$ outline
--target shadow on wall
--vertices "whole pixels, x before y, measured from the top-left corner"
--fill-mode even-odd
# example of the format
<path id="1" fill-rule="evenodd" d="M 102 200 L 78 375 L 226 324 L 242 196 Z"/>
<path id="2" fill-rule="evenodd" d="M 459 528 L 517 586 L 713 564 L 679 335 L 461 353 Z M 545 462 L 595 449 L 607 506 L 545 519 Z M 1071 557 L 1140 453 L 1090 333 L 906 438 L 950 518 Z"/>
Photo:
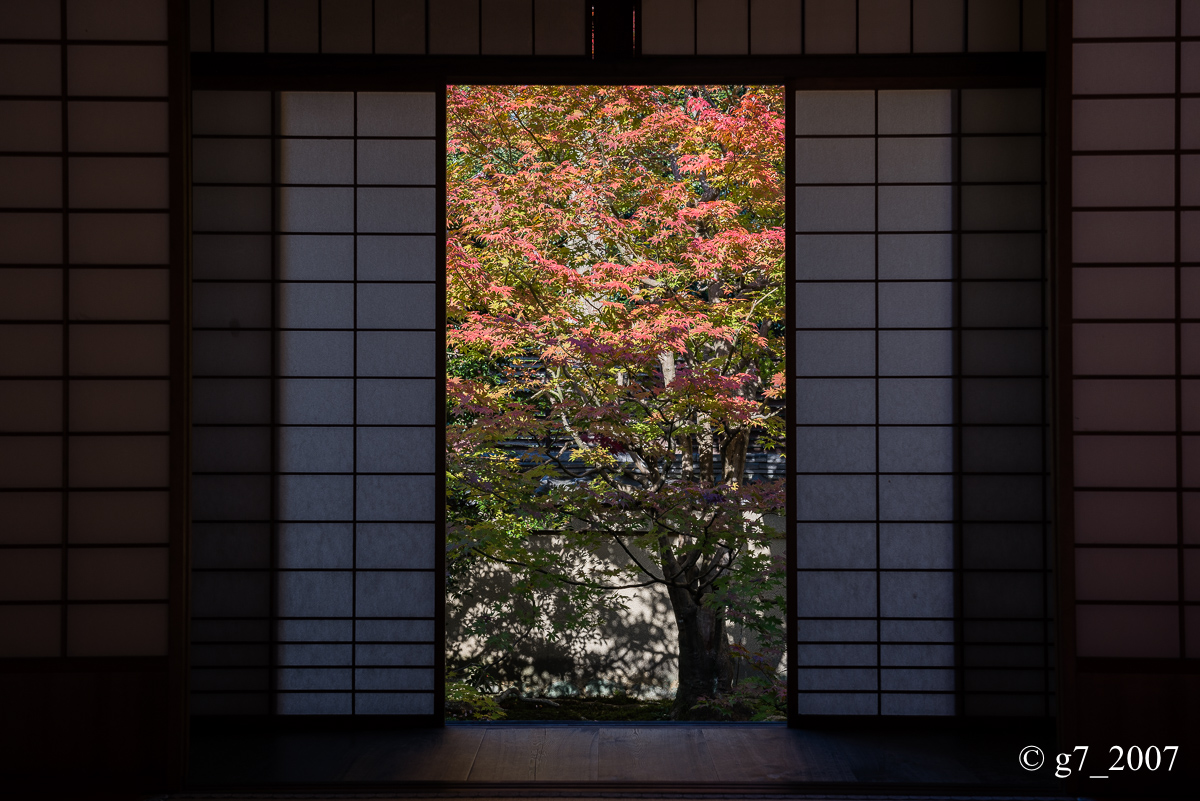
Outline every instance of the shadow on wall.
<path id="1" fill-rule="evenodd" d="M 491 611 L 501 602 L 511 601 L 512 575 L 504 565 L 480 561 L 458 580 L 458 591 L 447 598 L 446 646 L 448 671 L 476 677 L 475 682 L 494 692 L 516 686 L 527 694 L 551 696 L 624 694 L 635 698 L 673 698 L 677 683 L 677 627 L 666 590 L 661 584 L 616 592 L 621 601 L 598 628 L 569 629 L 554 636 L 531 628 L 512 618 L 501 619 Z M 537 599 L 522 599 L 530 608 L 535 602 L 549 609 L 552 621 L 565 625 L 570 611 L 559 607 L 552 592 Z M 734 624 L 726 628 L 732 642 L 744 645 L 752 653 L 760 649 L 755 633 Z M 629 564 L 629 556 L 615 546 L 603 557 L 616 565 Z M 771 541 L 771 555 L 783 558 L 787 547 L 783 539 Z M 487 639 L 499 634 L 504 638 L 504 647 L 488 646 Z M 769 519 L 776 530 L 784 530 L 784 518 L 771 515 Z M 786 666 L 786 654 L 779 654 L 775 670 L 782 673 Z M 745 669 L 739 664 L 736 679 L 744 677 Z M 643 564 L 651 562 L 634 549 Z"/>

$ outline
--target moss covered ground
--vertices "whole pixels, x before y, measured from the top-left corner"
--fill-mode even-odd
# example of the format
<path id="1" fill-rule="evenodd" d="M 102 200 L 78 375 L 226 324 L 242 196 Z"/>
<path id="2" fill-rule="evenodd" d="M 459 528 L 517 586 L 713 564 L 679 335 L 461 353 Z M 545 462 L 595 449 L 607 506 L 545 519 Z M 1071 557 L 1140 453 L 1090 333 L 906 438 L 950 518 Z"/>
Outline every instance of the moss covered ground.
<path id="1" fill-rule="evenodd" d="M 594 698 L 562 697 L 553 699 L 557 707 L 514 699 L 508 699 L 500 703 L 506 714 L 505 720 L 590 721 L 661 721 L 670 719 L 671 700 L 643 700 L 626 697 L 598 697 Z"/>

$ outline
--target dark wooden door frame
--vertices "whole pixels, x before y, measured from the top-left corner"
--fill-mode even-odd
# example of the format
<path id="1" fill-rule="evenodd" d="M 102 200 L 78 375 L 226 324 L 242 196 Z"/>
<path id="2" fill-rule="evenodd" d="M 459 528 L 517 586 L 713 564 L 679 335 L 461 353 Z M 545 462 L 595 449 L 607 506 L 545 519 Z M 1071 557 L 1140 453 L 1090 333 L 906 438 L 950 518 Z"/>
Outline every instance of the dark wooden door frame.
<path id="1" fill-rule="evenodd" d="M 173 250 L 172 316 L 173 440 L 181 445 L 173 449 L 173 526 L 179 536 L 172 538 L 171 686 L 173 695 L 172 737 L 179 745 L 181 778 L 186 759 L 188 716 L 187 644 L 189 633 L 188 601 L 190 533 L 189 512 L 190 456 L 184 444 L 190 440 L 190 145 L 190 98 L 192 90 L 263 91 L 431 91 L 439 95 L 438 137 L 445 144 L 444 89 L 449 84 L 536 84 L 550 80 L 557 85 L 740 83 L 777 84 L 786 87 L 788 120 L 794 116 L 794 90 L 1021 88 L 1043 88 L 1049 113 L 1045 142 L 1049 165 L 1046 190 L 1049 210 L 1062 207 L 1054 186 L 1062 180 L 1061 139 L 1056 139 L 1055 126 L 1061 131 L 1064 113 L 1055 99 L 1055 88 L 1062 86 L 1062 73 L 1055 70 L 1054 53 L 953 55 L 743 57 L 637 57 L 603 60 L 555 57 L 401 56 L 307 56 L 196 54 L 172 74 L 172 134 L 176 147 L 172 150 Z M 1061 221 L 1047 220 L 1053 258 L 1047 274 L 1061 314 L 1063 298 Z M 438 258 L 444 262 L 444 162 L 439 173 Z M 796 579 L 792 537 L 787 548 L 789 605 L 794 605 Z M 793 136 L 786 137 L 787 186 L 794 180 Z M 436 613 L 444 640 L 445 588 L 439 583 Z M 793 492 L 788 492 L 788 530 L 794 530 L 797 511 Z M 787 277 L 794 277 L 794 241 L 787 236 Z M 370 719 L 352 718 L 339 723 L 349 727 L 371 727 Z M 787 202 L 786 225 L 794 230 L 794 202 Z M 305 726 L 317 721 L 276 720 L 280 726 Z M 1060 647 L 1057 658 L 1061 685 L 1066 650 Z M 1051 412 L 1058 421 L 1063 396 L 1058 394 Z M 795 622 L 789 612 L 789 643 L 795 642 Z M 1062 337 L 1051 343 L 1060 358 L 1064 352 Z M 1058 636 L 1074 638 L 1060 619 Z M 1062 378 L 1051 368 L 1051 382 L 1061 389 Z M 1055 497 L 1061 515 L 1063 496 L 1060 483 Z M 795 694 L 795 670 L 789 670 L 791 694 Z M 793 292 L 788 292 L 787 311 L 793 315 Z M 798 725 L 799 717 L 790 710 L 789 725 Z M 789 347 L 786 359 L 790 376 L 793 349 Z M 788 404 L 788 425 L 794 424 L 792 405 Z M 1057 575 L 1060 600 L 1063 592 L 1063 579 Z M 444 307 L 437 318 L 444 331 Z M 1051 337 L 1060 326 L 1050 320 Z M 1061 551 L 1064 531 L 1056 531 Z M 1058 464 L 1053 469 L 1056 482 L 1060 481 Z M 1055 440 L 1061 454 L 1061 432 Z M 444 280 L 437 296 L 443 298 Z M 321 722 L 336 723 L 324 715 Z"/>

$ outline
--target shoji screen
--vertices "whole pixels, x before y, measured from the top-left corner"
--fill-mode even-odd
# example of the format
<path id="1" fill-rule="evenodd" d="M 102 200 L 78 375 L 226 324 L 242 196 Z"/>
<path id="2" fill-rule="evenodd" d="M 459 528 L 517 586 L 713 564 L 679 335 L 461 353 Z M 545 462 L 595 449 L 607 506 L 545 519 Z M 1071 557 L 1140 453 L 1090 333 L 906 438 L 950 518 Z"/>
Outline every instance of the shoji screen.
<path id="1" fill-rule="evenodd" d="M 273 588 L 273 504 L 272 459 L 274 404 L 272 341 L 273 309 L 272 168 L 272 96 L 268 93 L 196 93 L 193 97 L 193 437 L 192 624 L 192 709 L 196 714 L 266 712 L 270 707 Z"/>
<path id="2" fill-rule="evenodd" d="M 192 52 L 320 53 L 473 55 L 585 55 L 589 5 L 582 0 L 191 0 Z"/>
<path id="3" fill-rule="evenodd" d="M 1044 588 L 1046 573 L 1040 218 L 1040 93 L 938 91 L 797 92 L 794 104 L 795 391 L 796 625 L 797 710 L 802 714 L 1044 714 L 1048 688 Z M 1032 693 L 1037 707 L 987 705 L 996 692 Z M 1016 669 L 1033 668 L 1037 681 L 1013 681 Z M 1032 582 L 1035 599 L 1012 599 Z"/>
<path id="4" fill-rule="evenodd" d="M 438 191 L 437 95 L 430 93 L 196 92 L 194 102 L 195 397 L 193 639 L 193 709 L 199 713 L 353 714 L 433 714 L 437 654 L 436 559 L 440 513 L 438 381 L 441 361 L 436 249 Z"/>
<path id="5" fill-rule="evenodd" d="M 958 52 L 1028 52 L 1045 50 L 1046 0 L 641 0 L 643 55 L 800 54 L 854 54 Z"/>
<path id="6" fill-rule="evenodd" d="M 0 345 L 0 658 L 154 656 L 167 655 L 169 387 L 168 376 L 169 187 L 167 2 L 125 0 L 7 3 L 0 22 Z"/>
<path id="7" fill-rule="evenodd" d="M 1034 52 L 1046 50 L 1046 0 L 640 0 L 637 20 L 643 56 L 682 55 L 886 54 L 969 52 Z M 467 55 L 590 55 L 591 6 L 612 5 L 610 12 L 628 14 L 630 34 L 635 20 L 632 2 L 591 3 L 580 0 L 190 0 L 193 52 L 349 53 Z"/>
<path id="8" fill-rule="evenodd" d="M 1198 4 L 1171 0 L 1147 0 L 1137 3 L 1074 3 L 1072 184 L 1073 290 L 1076 651 L 1082 658 L 1194 658 L 1200 655 L 1200 519 L 1200 439 L 1193 435 L 1200 430 L 1200 325 L 1200 301 L 1200 17 Z"/>
<path id="9" fill-rule="evenodd" d="M 1053 548 L 1050 533 L 1046 327 L 1047 289 L 1045 263 L 1043 184 L 1043 97 L 1038 89 L 962 90 L 959 109 L 960 219 L 958 310 L 961 328 L 959 343 L 960 500 L 960 690 L 965 715 L 1049 715 L 1055 713 L 1053 574 Z"/>

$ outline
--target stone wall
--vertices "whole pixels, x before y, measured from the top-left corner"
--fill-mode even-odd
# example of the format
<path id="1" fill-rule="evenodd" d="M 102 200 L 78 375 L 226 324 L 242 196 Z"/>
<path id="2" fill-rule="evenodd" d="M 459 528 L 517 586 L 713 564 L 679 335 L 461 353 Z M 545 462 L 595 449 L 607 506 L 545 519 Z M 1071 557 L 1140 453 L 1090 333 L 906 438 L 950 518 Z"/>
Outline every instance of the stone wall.
<path id="1" fill-rule="evenodd" d="M 471 600 L 464 602 L 448 596 L 446 633 L 447 669 L 462 674 L 467 666 L 482 662 L 494 665 L 489 674 L 497 690 L 517 685 L 527 692 L 551 694 L 610 694 L 616 691 L 647 698 L 672 697 L 677 679 L 677 628 L 666 589 L 660 585 L 617 592 L 624 601 L 624 609 L 614 613 L 600 630 L 581 632 L 552 641 L 537 635 L 522 636 L 519 626 L 509 621 L 517 645 L 503 654 L 486 650 L 482 638 L 465 630 L 464 621 L 473 612 L 511 592 L 513 574 L 501 564 L 479 565 L 470 584 Z M 755 634 L 739 626 L 729 626 L 730 641 L 746 645 L 753 653 L 759 646 Z M 629 563 L 629 557 L 616 548 L 604 557 L 622 566 Z M 772 541 L 771 554 L 783 559 L 786 543 L 781 539 Z M 783 517 L 768 516 L 769 524 L 778 531 L 783 529 Z M 782 671 L 786 663 L 784 655 L 777 655 L 778 669 Z M 635 550 L 640 562 L 650 561 L 648 554 Z"/>

